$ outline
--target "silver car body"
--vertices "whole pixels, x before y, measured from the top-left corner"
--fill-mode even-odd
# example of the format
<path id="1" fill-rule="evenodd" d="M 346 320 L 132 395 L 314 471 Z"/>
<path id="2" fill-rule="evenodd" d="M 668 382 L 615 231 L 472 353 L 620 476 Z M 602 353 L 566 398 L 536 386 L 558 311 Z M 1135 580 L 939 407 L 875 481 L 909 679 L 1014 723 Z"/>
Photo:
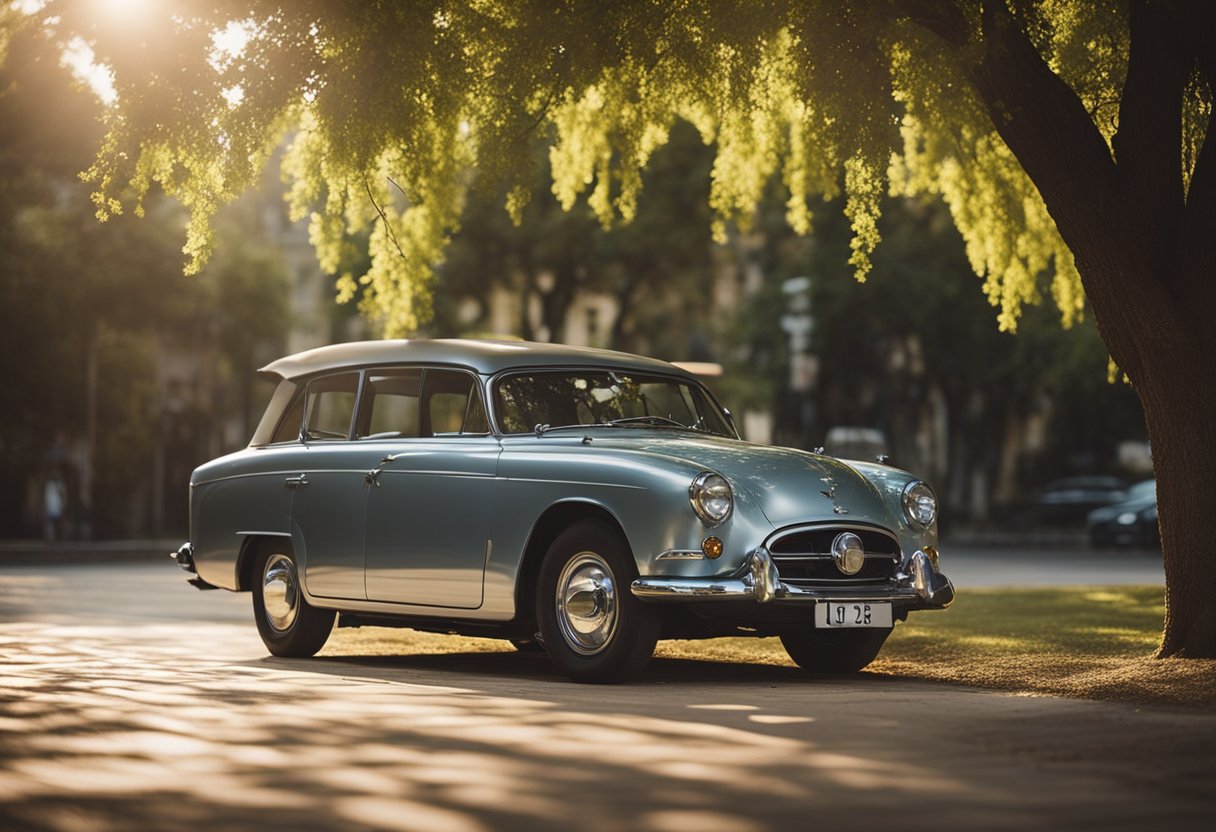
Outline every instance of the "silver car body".
<path id="1" fill-rule="evenodd" d="M 728 619 L 740 626 L 763 625 L 765 610 L 782 608 L 807 617 L 805 604 L 833 598 L 892 601 L 898 620 L 910 610 L 945 607 L 954 590 L 937 568 L 937 526 L 917 527 L 903 505 L 904 491 L 917 478 L 888 465 L 846 461 L 799 450 L 753 444 L 735 438 L 661 426 L 599 426 L 505 435 L 495 405 L 496 383 L 519 371 L 570 368 L 662 375 L 700 386 L 698 378 L 666 362 L 608 351 L 515 342 L 439 340 L 349 343 L 320 348 L 275 361 L 261 370 L 281 383 L 251 446 L 198 467 L 191 479 L 191 542 L 178 557 L 199 583 L 238 591 L 252 588 L 248 553 L 257 541 L 289 537 L 307 602 L 348 614 L 490 624 L 516 621 L 528 615 L 529 584 L 548 541 L 575 518 L 595 515 L 619 527 L 637 564 L 631 592 L 642 601 L 700 607 L 733 601 Z M 396 368 L 467 373 L 488 411 L 489 425 L 483 434 L 308 440 L 283 429 L 284 414 L 303 384 L 344 374 L 378 372 Z M 712 528 L 690 506 L 690 483 L 704 471 L 726 477 L 735 501 L 728 518 Z M 851 577 L 835 568 L 823 542 L 848 529 L 862 534 L 875 569 Z M 720 557 L 706 556 L 707 537 L 722 541 Z"/>

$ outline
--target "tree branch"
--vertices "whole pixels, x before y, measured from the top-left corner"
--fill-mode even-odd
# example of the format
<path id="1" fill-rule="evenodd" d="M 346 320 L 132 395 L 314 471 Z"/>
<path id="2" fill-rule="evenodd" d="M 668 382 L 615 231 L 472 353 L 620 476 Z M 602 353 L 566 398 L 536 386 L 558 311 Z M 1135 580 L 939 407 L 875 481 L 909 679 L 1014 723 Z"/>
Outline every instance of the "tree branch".
<path id="1" fill-rule="evenodd" d="M 1177 291 L 1180 298 L 1201 317 L 1207 318 L 1216 307 L 1216 106 L 1209 117 L 1203 145 L 1196 159 L 1182 219 Z M 1209 336 L 1204 339 L 1209 361 L 1216 361 L 1216 339 Z M 1209 87 L 1216 78 L 1216 72 L 1207 72 Z M 1209 328 L 1201 326 L 1198 331 L 1207 333 Z"/>
<path id="2" fill-rule="evenodd" d="M 1179 294 L 1190 302 L 1199 315 L 1210 315 L 1211 310 L 1216 309 L 1216 226 L 1216 105 L 1209 114 L 1203 143 L 1196 157 L 1186 198 L 1182 224 Z M 1216 31 L 1216 5 L 1196 3 L 1186 9 L 1183 19 L 1183 31 L 1189 34 L 1196 54 L 1198 70 L 1208 85 L 1209 96 L 1216 96 L 1216 43 L 1209 33 Z M 1210 337 L 1203 339 L 1209 362 L 1216 362 L 1216 339 Z M 1207 328 L 1202 326 L 1199 331 L 1206 332 Z"/>
<path id="3" fill-rule="evenodd" d="M 392 228 L 389 220 L 384 211 L 375 199 L 369 184 L 365 179 L 365 189 L 370 201 L 382 220 L 387 233 L 402 259 L 408 261 L 408 259 L 401 247 Z"/>
<path id="4" fill-rule="evenodd" d="M 1134 0 L 1130 12 L 1130 48 L 1128 69 L 1119 112 L 1119 129 L 1113 140 L 1116 161 L 1117 185 L 1125 210 L 1137 218 L 1137 225 L 1143 229 L 1154 271 L 1169 285 L 1178 273 L 1183 195 L 1182 171 L 1180 163 L 1182 100 L 1192 56 L 1181 34 L 1181 20 L 1171 16 L 1165 4 Z"/>
<path id="5" fill-rule="evenodd" d="M 1114 165 L 1105 142 L 1075 92 L 1051 70 L 1003 0 L 987 0 L 982 9 L 983 58 L 972 70 L 974 85 L 998 132 L 1038 189 L 1070 248 L 1077 251 L 1082 238 L 1092 239 L 1095 224 L 1101 224 L 1112 194 Z"/>

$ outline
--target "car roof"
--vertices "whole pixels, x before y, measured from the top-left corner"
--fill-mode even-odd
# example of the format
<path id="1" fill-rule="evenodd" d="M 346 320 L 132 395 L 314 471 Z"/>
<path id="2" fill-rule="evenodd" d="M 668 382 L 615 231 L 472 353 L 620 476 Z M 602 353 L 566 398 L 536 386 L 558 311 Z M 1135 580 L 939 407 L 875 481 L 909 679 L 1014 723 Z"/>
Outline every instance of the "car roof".
<path id="1" fill-rule="evenodd" d="M 679 375 L 691 379 L 695 376 L 667 362 L 616 351 L 534 342 L 461 339 L 404 339 L 341 343 L 312 349 L 277 359 L 259 370 L 263 374 L 289 379 L 346 368 L 408 364 L 445 364 L 467 367 L 485 376 L 509 369 L 549 367 L 605 367 Z"/>

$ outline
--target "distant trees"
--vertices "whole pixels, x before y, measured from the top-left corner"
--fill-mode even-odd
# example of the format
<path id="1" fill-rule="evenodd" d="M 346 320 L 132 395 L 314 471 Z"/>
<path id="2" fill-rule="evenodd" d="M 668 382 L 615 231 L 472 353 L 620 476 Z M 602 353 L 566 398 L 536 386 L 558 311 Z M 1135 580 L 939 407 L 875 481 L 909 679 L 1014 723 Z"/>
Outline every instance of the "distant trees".
<path id="1" fill-rule="evenodd" d="M 154 517 L 179 530 L 184 527 L 185 487 L 192 466 L 219 447 L 218 432 L 226 417 L 254 409 L 250 372 L 256 356 L 278 351 L 286 326 L 285 279 L 281 258 L 250 234 L 259 218 L 243 219 L 240 238 L 226 230 L 235 220 L 230 209 L 218 223 L 224 244 L 204 275 L 191 280 L 181 275 L 184 214 L 180 207 L 160 198 L 149 199 L 146 218 L 120 217 L 105 225 L 97 224 L 88 186 L 78 179 L 101 138 L 99 101 L 60 65 L 61 45 L 45 31 L 28 26 L 10 34 L 0 77 L 0 379 L 0 535 L 37 533 L 30 514 L 37 512 L 40 480 L 57 473 L 67 482 L 71 526 L 100 535 L 151 533 Z M 161 371 L 166 355 L 192 353 L 192 389 L 177 390 Z"/>
<path id="2" fill-rule="evenodd" d="M 713 269 L 707 195 L 712 151 L 687 123 L 674 126 L 670 143 L 658 151 L 644 175 L 646 189 L 639 201 L 635 222 L 606 229 L 585 204 L 563 211 L 549 192 L 549 179 L 539 168 L 517 225 L 502 210 L 503 193 L 471 194 L 443 263 L 437 268 L 436 305 L 438 318 L 428 330 L 453 334 L 470 329 L 457 320 L 456 299 L 488 298 L 495 288 L 507 291 L 517 300 L 519 313 L 510 330 L 529 340 L 566 340 L 565 324 L 572 304 L 579 295 L 591 292 L 612 298 L 617 312 L 597 321 L 599 345 L 624 350 L 640 350 L 674 360 L 690 358 L 697 342 L 709 341 L 713 303 Z M 473 325 L 482 333 L 489 323 L 483 307 Z M 536 323 L 529 314 L 533 305 L 540 310 Z"/>

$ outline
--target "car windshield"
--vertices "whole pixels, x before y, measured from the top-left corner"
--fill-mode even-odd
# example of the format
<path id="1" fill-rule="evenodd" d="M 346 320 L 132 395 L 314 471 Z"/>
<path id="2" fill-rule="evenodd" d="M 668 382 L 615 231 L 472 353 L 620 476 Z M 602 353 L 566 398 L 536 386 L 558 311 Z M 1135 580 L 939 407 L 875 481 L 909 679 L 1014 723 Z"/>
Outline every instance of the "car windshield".
<path id="1" fill-rule="evenodd" d="M 515 434 L 562 427 L 599 425 L 656 427 L 672 429 L 689 429 L 730 437 L 735 435 L 724 413 L 700 385 L 679 379 L 620 371 L 597 370 L 535 372 L 512 375 L 500 380 L 495 389 L 497 418 L 503 433 Z"/>

